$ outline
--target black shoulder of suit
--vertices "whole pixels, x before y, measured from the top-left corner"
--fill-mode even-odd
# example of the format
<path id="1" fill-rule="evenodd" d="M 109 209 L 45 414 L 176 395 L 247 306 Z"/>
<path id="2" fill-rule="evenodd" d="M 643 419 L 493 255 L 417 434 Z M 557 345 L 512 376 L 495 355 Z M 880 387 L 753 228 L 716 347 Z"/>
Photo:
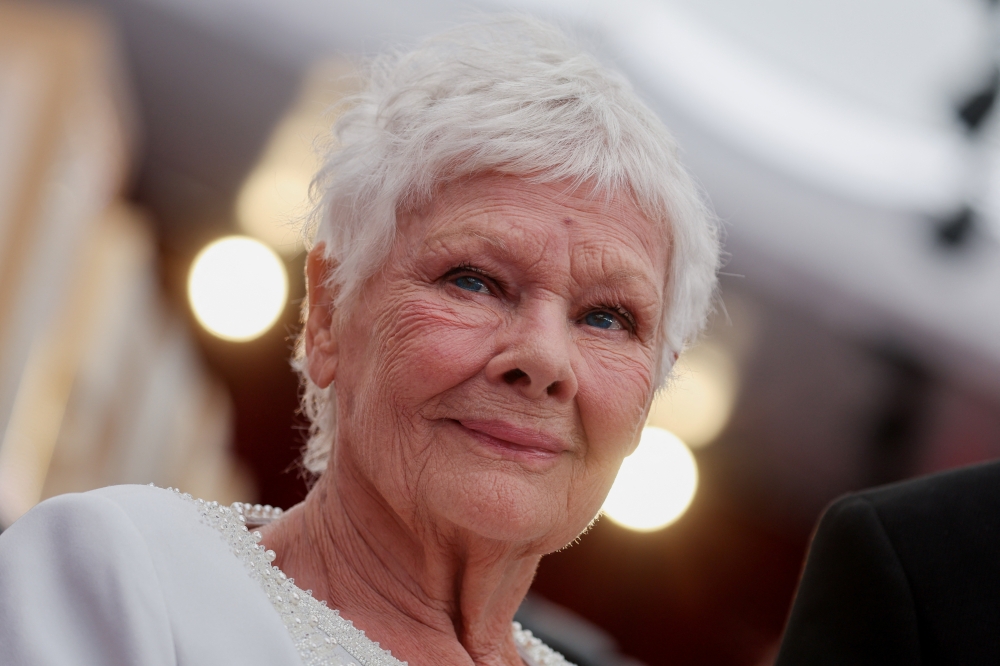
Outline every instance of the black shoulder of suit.
<path id="1" fill-rule="evenodd" d="M 1000 461 L 938 474 L 846 496 L 828 507 L 816 531 L 775 666 L 947 665 L 1000 664 Z"/>

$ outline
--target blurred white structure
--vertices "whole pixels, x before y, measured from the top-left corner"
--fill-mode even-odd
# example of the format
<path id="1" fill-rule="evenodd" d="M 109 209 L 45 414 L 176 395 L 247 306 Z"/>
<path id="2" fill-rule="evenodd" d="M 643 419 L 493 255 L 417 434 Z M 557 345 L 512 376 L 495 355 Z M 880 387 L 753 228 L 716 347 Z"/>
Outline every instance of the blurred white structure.
<path id="1" fill-rule="evenodd" d="M 126 179 L 135 132 L 113 42 L 103 24 L 88 14 L 7 4 L 0 6 L 0 248 L 0 526 L 6 526 L 43 497 L 126 481 L 181 486 L 193 493 L 230 500 L 248 496 L 251 490 L 229 453 L 231 407 L 226 392 L 206 375 L 181 323 L 162 308 L 155 268 L 155 242 L 142 215 L 115 200 Z"/>

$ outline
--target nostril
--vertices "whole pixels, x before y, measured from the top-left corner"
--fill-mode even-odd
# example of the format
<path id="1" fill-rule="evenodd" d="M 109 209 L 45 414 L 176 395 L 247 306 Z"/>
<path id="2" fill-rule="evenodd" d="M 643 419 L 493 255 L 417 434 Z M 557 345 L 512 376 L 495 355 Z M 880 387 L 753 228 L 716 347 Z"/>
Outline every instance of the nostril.
<path id="1" fill-rule="evenodd" d="M 513 384 L 522 378 L 527 376 L 526 373 L 519 369 L 515 368 L 504 373 L 503 377 L 504 381 L 509 384 Z"/>

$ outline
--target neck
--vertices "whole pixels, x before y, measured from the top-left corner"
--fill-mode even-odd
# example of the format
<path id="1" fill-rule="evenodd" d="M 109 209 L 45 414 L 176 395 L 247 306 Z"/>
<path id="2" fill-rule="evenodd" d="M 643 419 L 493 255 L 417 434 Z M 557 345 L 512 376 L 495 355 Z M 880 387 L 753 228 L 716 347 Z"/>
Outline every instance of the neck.
<path id="1" fill-rule="evenodd" d="M 478 666 L 521 665 L 511 634 L 511 621 L 532 580 L 540 556 L 525 552 L 524 546 L 493 541 L 455 529 L 407 521 L 391 510 L 372 488 L 348 478 L 334 479 L 331 472 L 325 473 L 304 502 L 264 529 L 264 543 L 278 555 L 275 565 L 296 579 L 297 586 L 310 590 L 402 660 L 415 664 L 474 664 Z"/>

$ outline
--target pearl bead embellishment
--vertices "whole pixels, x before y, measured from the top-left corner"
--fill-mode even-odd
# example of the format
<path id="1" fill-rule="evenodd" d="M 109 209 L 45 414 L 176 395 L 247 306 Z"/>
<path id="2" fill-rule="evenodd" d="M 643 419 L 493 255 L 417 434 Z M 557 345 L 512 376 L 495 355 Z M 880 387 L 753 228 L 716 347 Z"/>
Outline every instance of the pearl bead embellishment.
<path id="1" fill-rule="evenodd" d="M 237 502 L 232 504 L 230 508 L 243 516 L 248 527 L 256 527 L 265 525 L 280 517 L 283 513 L 283 509 L 266 505 L 252 505 L 248 503 Z"/>
<path id="2" fill-rule="evenodd" d="M 288 631 L 305 666 L 406 666 L 368 637 L 335 609 L 328 608 L 325 601 L 314 599 L 310 590 L 302 590 L 279 569 L 271 564 L 276 558 L 274 551 L 265 549 L 260 543 L 262 536 L 259 531 L 251 532 L 249 528 L 265 525 L 281 516 L 282 510 L 276 507 L 235 503 L 228 507 L 194 498 L 190 495 L 171 488 L 179 497 L 194 504 L 202 522 L 218 531 L 234 554 L 244 565 L 249 576 L 260 585 Z M 519 653 L 528 666 L 573 666 L 562 655 L 547 646 L 515 621 L 512 626 L 513 637 Z"/>

